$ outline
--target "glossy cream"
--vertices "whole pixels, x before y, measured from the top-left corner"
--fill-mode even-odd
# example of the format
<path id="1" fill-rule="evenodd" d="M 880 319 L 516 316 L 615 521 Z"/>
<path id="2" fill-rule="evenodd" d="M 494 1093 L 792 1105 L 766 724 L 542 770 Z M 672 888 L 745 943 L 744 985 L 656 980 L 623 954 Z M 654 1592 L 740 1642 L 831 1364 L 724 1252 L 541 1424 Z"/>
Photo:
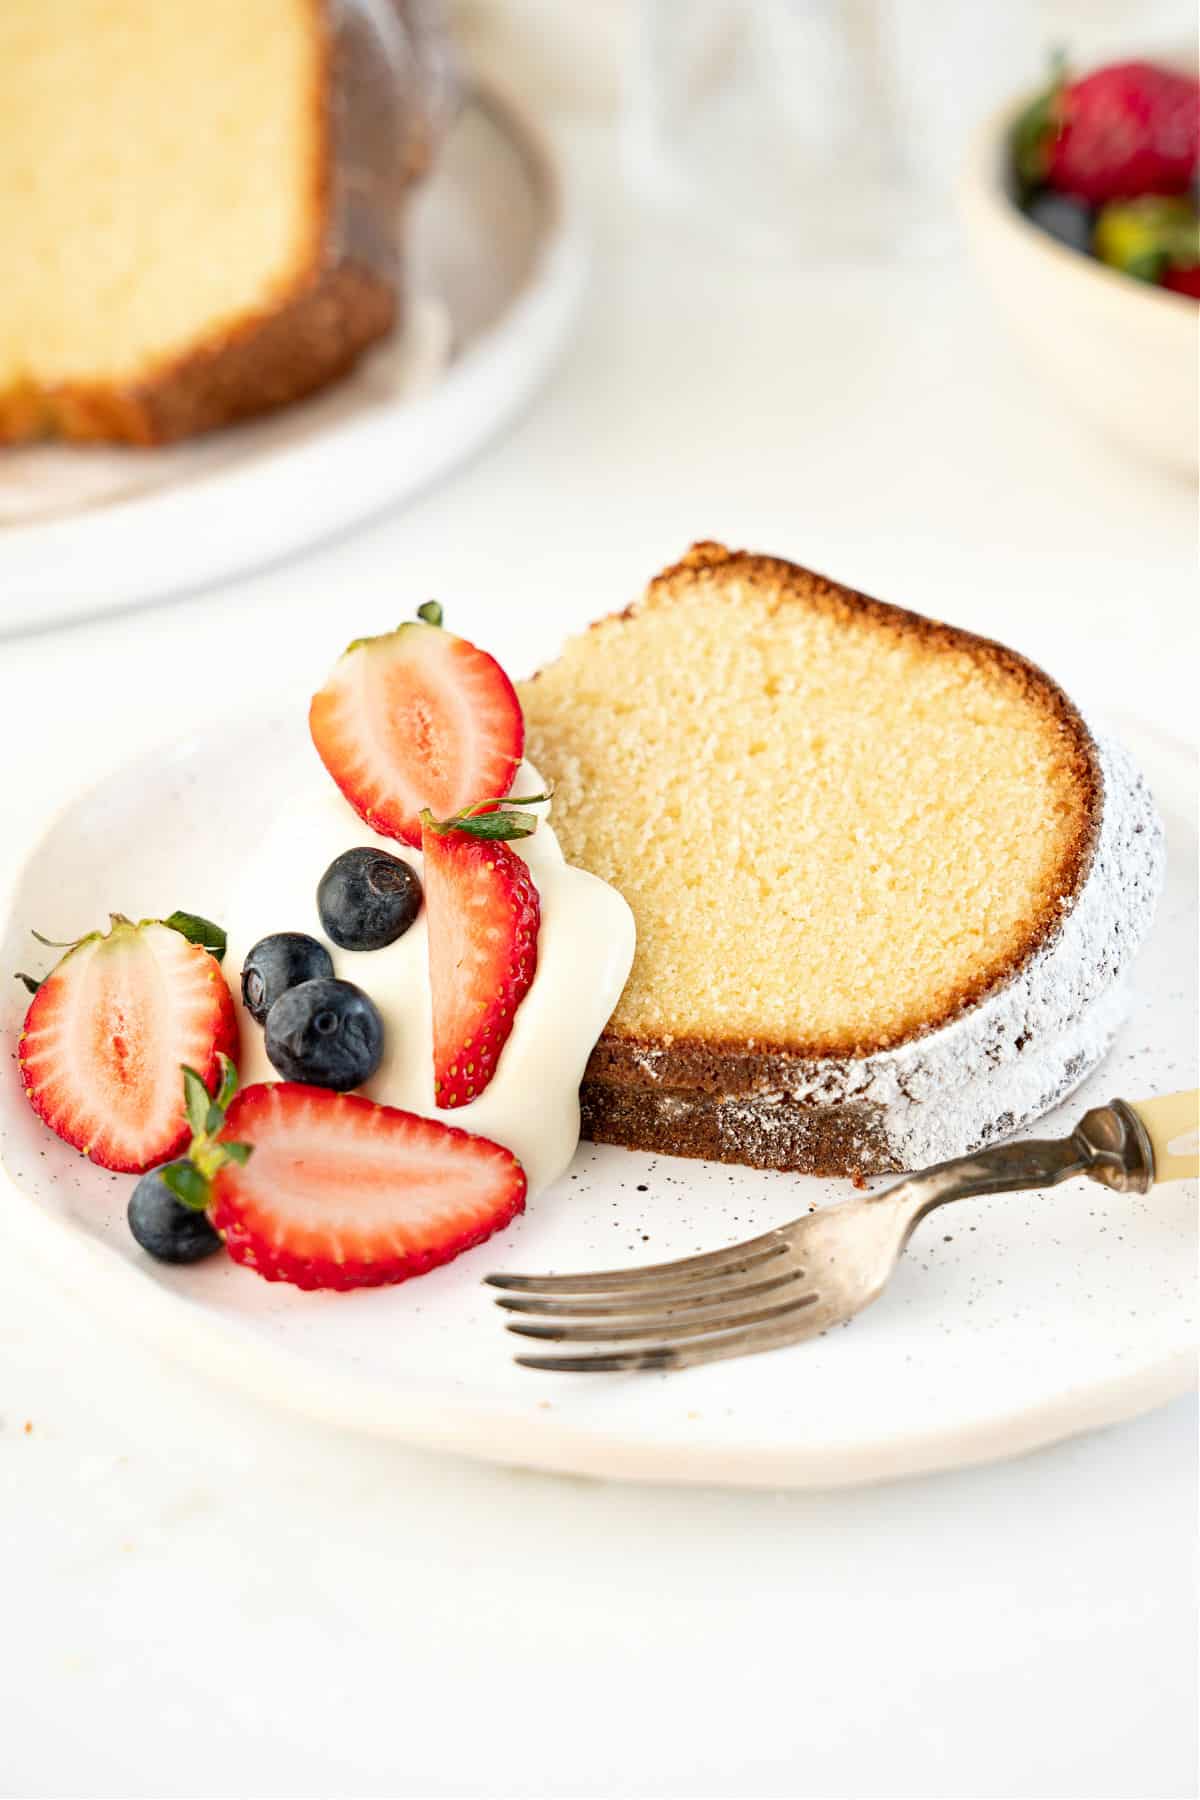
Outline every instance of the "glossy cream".
<path id="1" fill-rule="evenodd" d="M 356 954 L 327 943 L 316 908 L 317 883 L 334 857 L 355 846 L 374 845 L 401 856 L 423 875 L 421 853 L 370 832 L 329 781 L 317 778 L 310 793 L 268 828 L 231 901 L 228 915 L 229 943 L 223 968 L 240 1016 L 242 1084 L 280 1079 L 265 1054 L 263 1032 L 241 1004 L 240 975 L 243 957 L 259 938 L 282 929 L 306 932 L 328 945 L 338 977 L 355 983 L 373 998 L 385 1025 L 384 1059 L 374 1078 L 360 1090 L 370 1098 L 479 1133 L 510 1148 L 524 1166 L 530 1195 L 547 1187 L 567 1169 L 579 1140 L 578 1088 L 588 1056 L 616 1003 L 632 964 L 635 930 L 629 906 L 611 886 L 566 862 L 547 818 L 549 802 L 532 809 L 541 820 L 533 836 L 512 844 L 531 869 L 542 906 L 536 974 L 488 1088 L 473 1103 L 447 1112 L 436 1108 L 433 1089 L 431 1008 L 424 909 L 403 938 L 381 950 Z M 523 763 L 512 792 L 537 793 L 542 785 L 536 770 Z"/>

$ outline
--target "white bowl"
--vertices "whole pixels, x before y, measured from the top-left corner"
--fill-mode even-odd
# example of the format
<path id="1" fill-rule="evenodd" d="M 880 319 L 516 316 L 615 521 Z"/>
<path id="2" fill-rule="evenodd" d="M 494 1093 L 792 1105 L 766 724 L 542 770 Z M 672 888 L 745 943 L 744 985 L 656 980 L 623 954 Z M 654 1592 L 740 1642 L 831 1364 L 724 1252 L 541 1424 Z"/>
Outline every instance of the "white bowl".
<path id="1" fill-rule="evenodd" d="M 971 143 L 958 190 L 969 247 L 997 301 L 1045 375 L 1081 415 L 1136 454 L 1182 473 L 1195 472 L 1198 459 L 1197 387 L 1200 380 L 1200 306 L 1190 298 L 1144 284 L 1055 241 L 1022 214 L 1015 203 L 1008 160 L 1009 131 L 1028 97 L 1009 105 L 985 123 Z"/>

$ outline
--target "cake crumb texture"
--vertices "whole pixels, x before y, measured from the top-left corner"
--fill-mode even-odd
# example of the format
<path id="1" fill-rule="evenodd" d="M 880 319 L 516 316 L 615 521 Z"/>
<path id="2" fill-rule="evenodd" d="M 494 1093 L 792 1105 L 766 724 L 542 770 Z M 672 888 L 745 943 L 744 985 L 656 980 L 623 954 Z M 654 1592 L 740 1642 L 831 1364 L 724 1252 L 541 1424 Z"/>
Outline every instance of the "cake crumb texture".
<path id="1" fill-rule="evenodd" d="M 631 905 L 639 929 L 636 962 L 605 1039 L 668 1047 L 680 1041 L 810 1056 L 867 1055 L 942 1024 L 1013 972 L 1058 926 L 1086 876 L 1102 800 L 1094 744 L 1079 715 L 1047 676 L 1005 648 L 869 599 L 786 562 L 703 544 L 653 584 L 644 599 L 569 643 L 559 660 L 521 688 L 530 758 L 556 785 L 554 821 L 565 855 L 617 887 Z"/>
<path id="2" fill-rule="evenodd" d="M 355 68 L 334 41 L 333 13 L 323 0 L 22 0 L 0 8 L 0 214 L 5 226 L 5 278 L 0 296 L 0 442 L 48 436 L 149 444 L 167 442 L 284 404 L 342 373 L 396 319 L 395 275 L 331 235 L 337 180 L 335 135 L 344 130 L 333 84 Z M 377 206 L 400 204 L 400 154 L 379 133 Z"/>

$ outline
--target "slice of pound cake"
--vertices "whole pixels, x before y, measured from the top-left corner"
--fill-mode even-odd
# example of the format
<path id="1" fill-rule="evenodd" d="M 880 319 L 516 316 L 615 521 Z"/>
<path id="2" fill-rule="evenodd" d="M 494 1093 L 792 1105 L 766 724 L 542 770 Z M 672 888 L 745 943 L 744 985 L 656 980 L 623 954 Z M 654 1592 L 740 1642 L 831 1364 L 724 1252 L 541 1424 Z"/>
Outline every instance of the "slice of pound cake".
<path id="1" fill-rule="evenodd" d="M 0 294 L 0 442 L 47 436 L 153 444 L 178 439 L 291 401 L 346 371 L 366 347 L 389 331 L 397 315 L 403 190 L 427 159 L 441 92 L 436 40 L 421 27 L 426 0 L 121 0 L 16 0 L 0 8 L 0 216 L 4 224 L 5 275 Z"/>
<path id="2" fill-rule="evenodd" d="M 653 1151 L 827 1174 L 885 1173 L 926 1166 L 1018 1129 L 1064 1097 L 1105 1054 L 1125 1010 L 1128 966 L 1151 920 L 1163 868 L 1162 833 L 1146 786 L 1120 748 L 1093 735 L 1065 694 L 1040 670 L 1007 648 L 866 597 L 782 560 L 699 544 L 625 613 L 602 620 L 521 690 L 530 760 L 556 784 L 554 819 L 566 856 L 616 886 L 633 907 L 639 942 L 630 981 L 589 1063 L 583 1090 L 585 1131 L 595 1139 Z"/>

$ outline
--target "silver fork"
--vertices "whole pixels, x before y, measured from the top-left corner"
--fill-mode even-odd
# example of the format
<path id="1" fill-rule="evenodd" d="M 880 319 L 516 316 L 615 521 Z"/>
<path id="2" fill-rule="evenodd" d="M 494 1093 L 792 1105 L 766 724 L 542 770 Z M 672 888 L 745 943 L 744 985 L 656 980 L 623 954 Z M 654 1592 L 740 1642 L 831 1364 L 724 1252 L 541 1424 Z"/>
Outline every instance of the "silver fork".
<path id="1" fill-rule="evenodd" d="M 848 1321 L 881 1294 L 915 1228 L 934 1208 L 971 1196 L 1050 1186 L 1082 1174 L 1119 1192 L 1145 1193 L 1155 1179 L 1155 1157 L 1149 1133 L 1133 1106 L 1119 1099 L 1087 1113 L 1068 1138 L 1008 1144 L 935 1166 L 875 1195 L 857 1197 L 782 1225 L 752 1240 L 711 1253 L 628 1270 L 576 1275 L 488 1275 L 485 1282 L 503 1291 L 497 1305 L 514 1315 L 507 1328 L 519 1336 L 573 1347 L 569 1353 L 517 1356 L 518 1364 L 540 1370 L 591 1372 L 677 1369 L 794 1344 Z M 577 1354 L 574 1346 L 607 1346 Z"/>

